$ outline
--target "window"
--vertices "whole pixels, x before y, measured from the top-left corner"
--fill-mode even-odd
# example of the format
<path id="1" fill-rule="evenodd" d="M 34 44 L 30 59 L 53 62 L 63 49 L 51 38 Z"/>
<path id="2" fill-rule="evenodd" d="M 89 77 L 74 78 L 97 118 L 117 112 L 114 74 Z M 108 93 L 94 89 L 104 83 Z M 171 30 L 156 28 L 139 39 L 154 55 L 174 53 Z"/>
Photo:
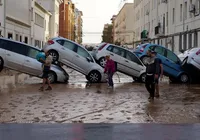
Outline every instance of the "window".
<path id="1" fill-rule="evenodd" d="M 167 51 L 167 58 L 176 63 L 178 63 L 179 60 L 176 55 L 172 52 L 168 50 Z"/>
<path id="2" fill-rule="evenodd" d="M 40 14 L 35 13 L 35 23 L 40 26 L 43 27 L 44 27 L 44 18 L 39 15 Z"/>
<path id="3" fill-rule="evenodd" d="M 140 65 L 142 65 L 142 64 L 136 56 L 132 53 L 128 51 L 126 51 L 126 59 L 127 59 Z"/>
<path id="4" fill-rule="evenodd" d="M 180 4 L 180 21 L 182 21 L 183 9 L 182 4 Z"/>
<path id="5" fill-rule="evenodd" d="M 22 36 L 20 34 L 20 42 L 22 42 Z"/>
<path id="6" fill-rule="evenodd" d="M 56 42 L 63 46 L 64 40 L 56 40 Z"/>
<path id="7" fill-rule="evenodd" d="M 64 42 L 63 46 L 68 49 L 73 51 L 76 52 L 77 46 L 77 45 L 68 41 L 64 41 Z"/>
<path id="8" fill-rule="evenodd" d="M 5 44 L 6 42 L 4 40 L 0 39 L 0 48 L 6 49 L 4 48 L 6 47 Z"/>
<path id="9" fill-rule="evenodd" d="M 165 52 L 165 49 L 161 47 L 157 46 L 156 46 L 154 50 L 156 52 L 159 54 L 164 56 Z"/>
<path id="10" fill-rule="evenodd" d="M 194 13 L 190 12 L 190 18 L 192 18 L 192 14 Z M 192 4 L 192 0 L 190 0 L 190 6 Z"/>
<path id="11" fill-rule="evenodd" d="M 15 39 L 17 42 L 19 39 L 19 37 L 17 33 Z"/>
<path id="12" fill-rule="evenodd" d="M 113 46 L 113 48 L 112 52 L 116 54 L 122 56 L 120 57 L 125 57 L 125 50 L 118 47 Z"/>
<path id="13" fill-rule="evenodd" d="M 166 14 L 166 25 L 168 28 L 168 11 Z"/>
<path id="14" fill-rule="evenodd" d="M 41 46 L 41 42 L 39 40 L 35 40 L 35 46 L 40 48 Z"/>
<path id="15" fill-rule="evenodd" d="M 108 51 L 112 51 L 113 47 L 111 44 L 107 49 Z"/>
<path id="16" fill-rule="evenodd" d="M 36 59 L 36 57 L 39 52 L 39 50 L 35 49 L 30 47 L 28 54 L 29 57 Z"/>
<path id="17" fill-rule="evenodd" d="M 8 33 L 8 39 L 12 39 L 13 38 L 13 34 L 12 33 Z"/>
<path id="18" fill-rule="evenodd" d="M 188 19 L 187 18 L 187 2 L 185 2 L 184 15 L 184 20 Z"/>
<path id="19" fill-rule="evenodd" d="M 28 47 L 28 46 L 21 44 L 9 41 L 6 42 L 6 47 L 8 47 L 8 49 L 6 49 L 16 53 L 23 55 L 27 55 Z"/>
<path id="20" fill-rule="evenodd" d="M 28 37 L 25 37 L 24 43 L 28 44 Z"/>
<path id="21" fill-rule="evenodd" d="M 77 48 L 77 54 L 78 54 L 83 57 L 85 58 L 89 57 L 91 61 L 92 59 L 89 53 L 81 47 L 79 45 Z"/>
<path id="22" fill-rule="evenodd" d="M 176 23 L 175 22 L 175 8 L 173 8 L 173 15 L 172 24 Z"/>
<path id="23" fill-rule="evenodd" d="M 2 37 L 2 31 L 0 29 L 0 37 Z"/>

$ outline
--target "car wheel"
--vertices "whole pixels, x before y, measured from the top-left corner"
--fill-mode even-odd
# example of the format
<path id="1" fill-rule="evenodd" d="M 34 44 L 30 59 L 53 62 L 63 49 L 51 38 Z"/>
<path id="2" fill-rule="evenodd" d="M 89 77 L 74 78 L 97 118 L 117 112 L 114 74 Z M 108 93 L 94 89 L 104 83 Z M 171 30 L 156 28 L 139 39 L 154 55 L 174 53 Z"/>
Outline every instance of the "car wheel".
<path id="1" fill-rule="evenodd" d="M 185 66 L 183 65 L 187 64 L 188 57 L 186 57 L 182 62 L 181 66 Z"/>
<path id="2" fill-rule="evenodd" d="M 184 83 L 188 83 L 189 82 L 189 78 L 188 74 L 184 73 L 180 75 L 180 82 Z"/>
<path id="3" fill-rule="evenodd" d="M 56 74 L 52 71 L 50 71 L 48 75 L 48 80 L 49 78 L 50 83 L 54 83 L 57 82 L 57 78 Z"/>
<path id="4" fill-rule="evenodd" d="M 105 67 L 106 62 L 105 57 L 103 57 L 99 59 L 99 63 L 101 67 Z"/>
<path id="5" fill-rule="evenodd" d="M 146 79 L 146 73 L 143 73 L 140 77 L 140 82 L 145 83 Z"/>
<path id="6" fill-rule="evenodd" d="M 57 62 L 59 57 L 59 55 L 56 51 L 52 50 L 50 50 L 49 53 L 53 58 L 53 62 Z"/>
<path id="7" fill-rule="evenodd" d="M 141 59 L 141 60 L 144 64 L 146 67 L 148 58 L 147 56 L 143 56 Z"/>
<path id="8" fill-rule="evenodd" d="M 101 81 L 101 76 L 100 72 L 96 71 L 92 71 L 87 75 L 89 76 L 85 76 L 88 78 L 86 78 L 89 82 L 93 83 L 97 83 Z"/>
<path id="9" fill-rule="evenodd" d="M 4 62 L 2 58 L 0 56 L 0 72 L 3 70 Z"/>

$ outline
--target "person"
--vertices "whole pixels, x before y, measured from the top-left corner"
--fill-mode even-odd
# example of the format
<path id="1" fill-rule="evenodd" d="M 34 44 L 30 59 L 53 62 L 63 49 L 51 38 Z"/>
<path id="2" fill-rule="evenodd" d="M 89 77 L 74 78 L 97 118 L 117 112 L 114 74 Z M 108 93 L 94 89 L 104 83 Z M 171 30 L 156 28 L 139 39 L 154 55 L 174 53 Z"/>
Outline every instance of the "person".
<path id="1" fill-rule="evenodd" d="M 163 69 L 162 60 L 158 58 L 157 58 L 160 66 L 158 78 L 156 79 L 155 80 L 155 97 L 158 98 L 160 97 L 159 90 L 159 79 L 161 78 L 162 80 L 163 76 Z"/>
<path id="2" fill-rule="evenodd" d="M 113 80 L 113 76 L 115 72 L 115 62 L 111 59 L 109 55 L 108 55 L 104 58 L 106 58 L 106 63 L 104 71 L 104 73 L 107 73 L 108 75 L 108 86 L 109 84 L 108 88 L 113 88 L 114 85 Z"/>
<path id="3" fill-rule="evenodd" d="M 40 57 L 39 61 L 43 63 L 43 73 L 42 77 L 43 79 L 43 83 L 39 90 L 41 91 L 45 91 L 44 90 L 45 85 L 47 82 L 48 86 L 46 90 L 52 90 L 52 88 L 50 84 L 50 82 L 48 78 L 48 76 L 50 69 L 52 61 L 52 57 L 46 50 L 45 54 L 45 58 L 41 57 Z"/>
<path id="4" fill-rule="evenodd" d="M 148 49 L 147 54 L 150 57 L 147 59 L 146 72 L 146 77 L 145 86 L 147 90 L 150 94 L 149 101 L 153 101 L 154 100 L 155 92 L 155 82 L 158 78 L 160 67 L 159 63 L 159 59 L 157 59 L 155 54 L 157 53 L 153 52 L 155 51 L 149 50 Z"/>

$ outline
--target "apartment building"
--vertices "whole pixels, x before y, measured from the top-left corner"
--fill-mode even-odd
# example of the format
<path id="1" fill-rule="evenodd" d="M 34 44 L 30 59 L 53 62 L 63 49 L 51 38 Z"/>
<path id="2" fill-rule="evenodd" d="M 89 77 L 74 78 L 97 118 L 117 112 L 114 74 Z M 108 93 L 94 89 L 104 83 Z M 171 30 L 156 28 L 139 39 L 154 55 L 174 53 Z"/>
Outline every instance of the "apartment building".
<path id="1" fill-rule="evenodd" d="M 113 15 L 111 19 L 112 27 L 113 25 L 112 32 L 113 43 L 116 43 L 114 42 L 115 34 L 115 20 L 117 16 L 115 15 Z"/>
<path id="2" fill-rule="evenodd" d="M 59 6 L 62 2 L 63 4 L 63 0 L 38 0 L 36 1 L 52 14 L 50 20 L 50 38 L 58 36 L 59 32 Z"/>
<path id="3" fill-rule="evenodd" d="M 83 22 L 82 18 L 83 14 L 82 11 L 78 10 L 80 9 L 75 8 L 75 41 L 80 44 L 82 43 L 82 32 Z"/>
<path id="4" fill-rule="evenodd" d="M 5 8 L 4 1 L 6 0 L 0 0 L 0 37 L 3 36 L 4 36 L 4 29 L 5 19 L 4 21 L 5 17 L 5 13 L 4 15 Z"/>
<path id="5" fill-rule="evenodd" d="M 134 11 L 134 4 L 132 3 L 125 3 L 121 10 L 119 12 L 115 19 L 114 26 L 115 31 L 114 36 L 114 42 L 120 42 L 121 44 L 121 45 L 133 43 L 134 31 L 134 17 L 133 19 Z"/>
<path id="6" fill-rule="evenodd" d="M 60 12 L 59 10 L 60 15 L 59 20 L 60 20 L 59 27 L 59 36 L 61 36 L 68 39 L 75 41 L 75 6 L 72 2 L 71 0 L 64 0 L 64 1 L 60 6 Z"/>
<path id="7" fill-rule="evenodd" d="M 200 18 L 199 14 L 200 8 L 200 0 L 134 0 L 134 17 L 135 21 L 134 25 L 135 37 L 135 41 L 140 40 L 140 34 L 143 30 L 147 30 L 149 33 L 149 38 L 153 39 L 152 42 L 163 45 L 174 51 L 175 53 L 179 53 L 181 50 L 185 50 L 189 48 L 199 46 L 200 44 L 198 41 L 200 39 L 199 30 Z"/>

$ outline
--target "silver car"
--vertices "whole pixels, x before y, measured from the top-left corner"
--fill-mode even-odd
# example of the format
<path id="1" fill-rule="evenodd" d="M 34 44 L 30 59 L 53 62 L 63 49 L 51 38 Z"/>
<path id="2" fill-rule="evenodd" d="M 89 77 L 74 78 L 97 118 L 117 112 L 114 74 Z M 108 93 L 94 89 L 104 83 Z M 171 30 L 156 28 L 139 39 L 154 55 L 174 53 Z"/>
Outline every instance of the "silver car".
<path id="1" fill-rule="evenodd" d="M 17 41 L 9 40 L 11 39 L 0 38 L 0 68 L 2 71 L 3 67 L 5 67 L 11 69 L 34 76 L 41 78 L 42 74 L 42 63 L 36 60 L 36 56 L 40 51 L 39 49 Z M 69 76 L 63 68 L 56 65 L 52 65 L 50 71 L 49 75 L 49 79 L 51 83 L 58 82 L 68 82 Z"/>

